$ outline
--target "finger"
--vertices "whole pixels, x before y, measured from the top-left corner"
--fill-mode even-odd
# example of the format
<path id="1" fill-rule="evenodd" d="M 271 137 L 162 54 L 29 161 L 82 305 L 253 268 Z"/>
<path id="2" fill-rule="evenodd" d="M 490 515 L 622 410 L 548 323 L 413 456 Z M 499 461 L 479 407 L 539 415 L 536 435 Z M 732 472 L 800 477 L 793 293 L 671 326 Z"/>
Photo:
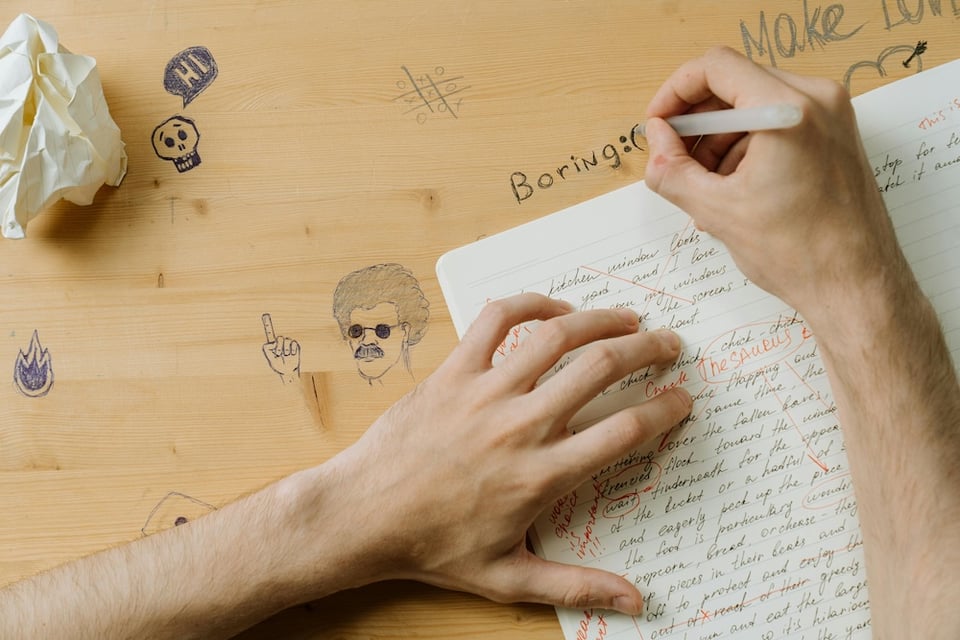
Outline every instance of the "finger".
<path id="1" fill-rule="evenodd" d="M 715 47 L 699 58 L 690 61 L 682 65 L 666 80 L 648 104 L 647 117 L 666 117 L 687 112 L 691 106 L 705 101 L 715 96 L 726 104 L 736 107 L 757 106 L 761 104 L 794 97 L 795 93 L 793 89 L 763 67 L 728 47 Z"/>
<path id="2" fill-rule="evenodd" d="M 692 157 L 709 171 L 717 172 L 718 168 L 725 161 L 731 150 L 748 135 L 743 132 L 703 136 L 691 153 Z"/>
<path id="3" fill-rule="evenodd" d="M 743 137 L 735 144 L 727 150 L 724 156 L 718 160 L 718 164 L 714 170 L 717 174 L 724 176 L 732 174 L 738 167 L 745 156 L 750 142 L 750 135 Z"/>
<path id="4" fill-rule="evenodd" d="M 562 356 L 580 347 L 599 340 L 636 333 L 639 328 L 638 314 L 629 309 L 598 309 L 576 313 L 553 319 L 539 326 L 510 357 L 503 362 L 498 371 L 504 384 L 519 391 L 526 392 L 533 388 L 546 371 L 555 365 Z"/>
<path id="5" fill-rule="evenodd" d="M 617 380 L 630 373 L 654 364 L 667 363 L 676 358 L 680 349 L 680 339 L 669 330 L 643 331 L 643 332 L 608 340 L 591 345 L 559 373 L 542 384 L 532 395 L 553 414 L 557 415 L 560 423 L 564 426 L 580 408 Z"/>
<path id="6" fill-rule="evenodd" d="M 622 577 L 602 570 L 550 562 L 524 550 L 522 560 L 505 559 L 493 574 L 493 580 L 497 583 L 494 599 L 505 601 L 521 601 L 542 603 L 572 609 L 602 609 L 613 610 L 630 615 L 638 615 L 643 609 L 643 598 L 634 586 Z"/>
<path id="7" fill-rule="evenodd" d="M 721 160 L 735 143 L 745 135 L 742 131 L 733 133 L 711 135 L 696 137 L 690 136 L 682 138 L 683 143 L 691 156 L 709 170 L 714 171 Z M 717 111 L 731 108 L 730 106 L 715 96 L 711 96 L 702 102 L 692 105 L 685 113 L 690 114 Z"/>
<path id="8" fill-rule="evenodd" d="M 803 120 L 807 123 L 817 118 L 811 118 L 811 112 L 821 111 L 825 108 L 829 115 L 829 120 L 843 122 L 847 128 L 856 131 L 856 119 L 849 91 L 840 83 L 830 79 L 820 77 L 804 76 L 772 68 L 770 73 L 795 90 L 804 97 L 795 101 L 804 113 Z"/>
<path id="9" fill-rule="evenodd" d="M 273 371 L 277 371 L 275 363 L 277 362 L 278 356 L 275 351 L 273 347 L 273 343 L 268 343 L 263 345 L 263 354 L 268 364 Z"/>
<path id="10" fill-rule="evenodd" d="M 262 316 L 262 322 L 266 337 L 267 342 L 272 343 L 276 341 L 276 337 L 273 326 L 272 321 L 271 315 L 268 313 L 264 313 Z"/>
<path id="11" fill-rule="evenodd" d="M 692 398 L 684 388 L 673 388 L 637 405 L 626 408 L 575 434 L 556 443 L 552 459 L 555 463 L 554 468 L 560 470 L 557 488 L 562 492 L 578 486 L 596 470 L 617 460 L 627 453 L 636 449 L 646 442 L 672 428 L 689 414 L 692 407 Z"/>
<path id="12" fill-rule="evenodd" d="M 454 354 L 457 361 L 477 370 L 489 369 L 494 352 L 503 344 L 510 330 L 526 322 L 537 320 L 545 320 L 572 312 L 573 308 L 569 303 L 533 293 L 524 293 L 488 303 L 481 311 L 476 319 L 466 332 Z"/>
<path id="13" fill-rule="evenodd" d="M 661 119 L 653 118 L 647 122 L 646 132 L 650 158 L 646 168 L 645 181 L 652 190 L 691 214 L 699 226 L 704 226 L 704 221 L 699 217 L 708 217 L 711 210 L 727 199 L 723 197 L 723 177 L 711 172 L 695 159 L 689 155 L 683 143 L 674 130 Z"/>
<path id="14" fill-rule="evenodd" d="M 710 170 L 714 170 L 714 166 L 709 163 L 710 158 L 722 156 L 726 148 L 734 144 L 738 138 L 742 137 L 743 133 L 732 133 L 703 136 L 682 138 L 691 156 Z M 714 95 L 704 101 L 691 106 L 687 113 L 698 113 L 728 109 L 732 107 Z"/>
<path id="15" fill-rule="evenodd" d="M 777 78 L 785 84 L 793 88 L 797 91 L 808 96 L 818 96 L 828 91 L 832 92 L 836 90 L 842 94 L 846 93 L 846 99 L 849 100 L 849 94 L 845 88 L 838 82 L 825 78 L 813 76 L 806 76 L 775 68 L 768 68 L 767 72 Z"/>
<path id="16" fill-rule="evenodd" d="M 299 354 L 300 348 L 298 341 L 294 340 L 292 340 L 290 344 L 291 354 L 291 355 L 295 355 Z"/>

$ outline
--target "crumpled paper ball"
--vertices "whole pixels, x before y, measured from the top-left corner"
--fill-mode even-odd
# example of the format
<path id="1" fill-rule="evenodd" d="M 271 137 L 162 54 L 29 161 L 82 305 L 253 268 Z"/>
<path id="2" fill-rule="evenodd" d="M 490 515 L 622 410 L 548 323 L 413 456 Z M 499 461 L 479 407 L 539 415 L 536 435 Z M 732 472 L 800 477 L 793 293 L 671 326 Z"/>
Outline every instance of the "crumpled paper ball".
<path id="1" fill-rule="evenodd" d="M 127 159 L 119 129 L 110 116 L 94 58 L 71 53 L 61 46 L 56 31 L 47 23 L 23 13 L 14 20 L 0 39 L 0 231 L 7 238 L 23 238 L 28 222 L 58 200 L 64 199 L 79 205 L 89 205 L 102 184 L 118 186 L 126 173 Z"/>

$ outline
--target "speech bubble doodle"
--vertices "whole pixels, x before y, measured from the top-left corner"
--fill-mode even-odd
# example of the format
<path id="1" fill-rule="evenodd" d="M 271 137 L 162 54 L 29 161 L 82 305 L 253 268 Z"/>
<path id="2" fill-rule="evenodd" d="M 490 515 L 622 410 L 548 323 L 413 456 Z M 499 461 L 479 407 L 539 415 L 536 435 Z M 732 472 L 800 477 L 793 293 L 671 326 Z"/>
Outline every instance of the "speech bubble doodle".
<path id="1" fill-rule="evenodd" d="M 193 46 L 180 52 L 169 61 L 164 72 L 164 87 L 170 94 L 182 96 L 184 108 L 189 104 L 214 81 L 218 74 L 218 68 L 211 52 L 204 46 Z"/>

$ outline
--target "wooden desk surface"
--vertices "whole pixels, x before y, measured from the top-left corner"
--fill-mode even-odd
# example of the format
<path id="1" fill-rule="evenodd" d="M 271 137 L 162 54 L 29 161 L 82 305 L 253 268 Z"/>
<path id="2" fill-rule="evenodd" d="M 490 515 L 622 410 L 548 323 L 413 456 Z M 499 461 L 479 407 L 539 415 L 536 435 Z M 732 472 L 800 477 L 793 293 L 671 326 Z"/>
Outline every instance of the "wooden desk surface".
<path id="1" fill-rule="evenodd" d="M 34 335 L 49 355 L 52 375 L 26 390 L 15 380 L 0 386 L 0 584 L 202 514 L 294 470 L 323 461 L 350 444 L 379 414 L 437 366 L 457 341 L 434 274 L 434 262 L 444 251 L 642 178 L 646 155 L 628 136 L 665 74 L 713 44 L 726 44 L 783 69 L 847 80 L 853 94 L 960 56 L 958 0 L 864 0 L 573 2 L 242 2 L 32 0 L 0 6 L 0 25 L 24 9 L 53 25 L 70 50 L 96 57 L 108 104 L 128 146 L 129 171 L 120 188 L 103 188 L 90 208 L 60 203 L 30 224 L 25 241 L 0 240 L 0 365 L 13 372 Z M 243 635 L 250 638 L 560 638 L 553 609 L 529 605 L 505 606 L 420 585 L 380 584 L 289 611 Z M 398 264 L 420 285 L 410 296 L 430 303 L 426 331 L 409 350 L 410 372 L 400 359 L 385 373 L 359 365 L 334 316 L 335 288 L 348 273 L 370 276 L 378 264 Z M 190 119 L 199 133 L 199 164 L 181 172 L 153 149 L 154 129 L 173 115 Z M 174 61 L 193 90 L 200 87 L 210 60 L 179 54 L 190 47 L 206 47 L 219 73 L 188 105 L 164 88 L 165 68 Z M 264 313 L 276 334 L 299 342 L 299 369 L 285 378 L 273 370 L 262 348 L 269 339 Z M 928 42 L 927 52 L 906 69 L 901 63 L 920 39 Z M 379 285 L 360 284 L 354 290 L 380 292 Z"/>

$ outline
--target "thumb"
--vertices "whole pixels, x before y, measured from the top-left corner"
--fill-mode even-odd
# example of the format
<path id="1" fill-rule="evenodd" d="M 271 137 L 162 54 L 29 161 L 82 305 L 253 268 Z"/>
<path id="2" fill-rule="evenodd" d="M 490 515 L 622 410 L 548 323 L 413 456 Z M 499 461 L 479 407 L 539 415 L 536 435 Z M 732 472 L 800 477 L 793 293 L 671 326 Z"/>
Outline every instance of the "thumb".
<path id="1" fill-rule="evenodd" d="M 516 600 L 543 603 L 565 608 L 580 609 L 596 608 L 613 610 L 629 615 L 639 615 L 643 607 L 643 597 L 631 583 L 621 577 L 603 570 L 569 565 L 548 561 L 528 552 L 528 562 L 509 564 L 513 576 L 502 576 L 506 582 L 514 585 L 513 593 Z"/>
<path id="2" fill-rule="evenodd" d="M 662 118 L 652 118 L 646 122 L 646 137 L 649 149 L 649 160 L 646 167 L 645 182 L 655 192 L 689 213 L 696 219 L 701 212 L 707 210 L 708 205 L 718 197 L 718 176 L 712 173 L 691 156 L 683 142 L 673 129 Z"/>

